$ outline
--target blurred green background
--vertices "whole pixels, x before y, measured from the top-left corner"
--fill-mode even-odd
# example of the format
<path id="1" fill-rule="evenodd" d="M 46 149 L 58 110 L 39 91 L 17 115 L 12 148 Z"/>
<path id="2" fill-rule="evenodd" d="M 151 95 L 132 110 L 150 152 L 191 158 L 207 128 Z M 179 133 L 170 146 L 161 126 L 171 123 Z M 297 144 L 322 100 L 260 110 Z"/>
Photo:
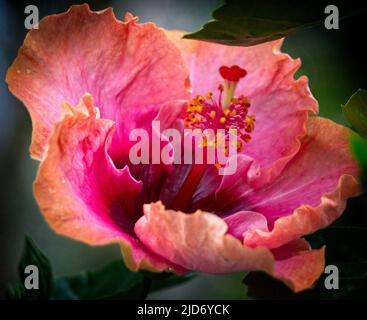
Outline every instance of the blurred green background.
<path id="1" fill-rule="evenodd" d="M 0 299 L 8 283 L 17 281 L 16 269 L 23 245 L 25 232 L 30 234 L 38 245 L 52 261 L 56 275 L 68 275 L 87 269 L 95 269 L 120 256 L 119 248 L 115 246 L 103 247 L 91 247 L 56 235 L 47 226 L 40 214 L 32 194 L 32 183 L 36 174 L 38 163 L 30 159 L 28 150 L 31 136 L 31 121 L 24 107 L 10 94 L 4 80 L 0 84 L 0 175 Z M 320 103 L 320 114 L 341 123 L 345 123 L 339 107 L 359 88 L 367 89 L 365 71 L 366 49 L 360 34 L 366 31 L 362 15 L 340 21 L 340 29 L 328 31 L 322 26 L 302 31 L 286 39 L 283 50 L 291 55 L 302 59 L 302 69 L 297 73 L 309 76 L 311 91 Z M 10 1 L 0 0 L 0 36 L 1 46 L 0 71 L 1 79 L 5 78 L 6 70 L 15 57 L 27 31 L 24 27 L 24 7 L 29 4 L 38 5 L 41 17 L 51 14 L 65 11 L 72 4 L 89 2 L 92 9 L 102 9 L 112 5 L 117 17 L 121 19 L 127 10 L 140 17 L 140 21 L 154 21 L 158 26 L 170 29 L 179 29 L 194 31 L 210 18 L 210 12 L 222 3 L 218 0 L 184 1 L 173 0 L 93 1 Z M 245 287 L 240 284 L 244 274 L 218 276 L 201 274 L 190 282 L 168 290 L 150 295 L 149 299 L 246 299 Z"/>

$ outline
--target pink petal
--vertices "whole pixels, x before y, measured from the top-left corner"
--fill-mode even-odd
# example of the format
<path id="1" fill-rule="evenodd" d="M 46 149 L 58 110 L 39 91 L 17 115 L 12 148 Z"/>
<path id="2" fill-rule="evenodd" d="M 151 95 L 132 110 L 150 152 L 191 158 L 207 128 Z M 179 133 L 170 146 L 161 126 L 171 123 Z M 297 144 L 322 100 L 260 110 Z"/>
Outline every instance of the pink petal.
<path id="1" fill-rule="evenodd" d="M 228 228 L 225 222 L 215 215 L 199 210 L 192 214 L 186 214 L 180 211 L 166 210 L 162 204 L 158 202 L 144 206 L 144 216 L 136 223 L 135 230 L 141 241 L 154 252 L 158 252 L 168 260 L 187 269 L 204 272 L 217 273 L 260 270 L 279 278 L 295 291 L 299 291 L 310 287 L 320 275 L 323 269 L 323 250 L 292 252 L 287 260 L 275 261 L 274 256 L 269 250 L 263 247 L 251 248 L 244 245 L 236 238 L 227 233 Z M 304 265 L 300 268 L 300 260 Z"/>
<path id="2" fill-rule="evenodd" d="M 72 6 L 68 12 L 46 17 L 39 23 L 39 28 L 29 32 L 14 62 L 8 72 L 6 80 L 12 93 L 25 104 L 31 115 L 34 127 L 31 155 L 38 160 L 42 158 L 46 142 L 54 123 L 60 119 L 62 105 L 66 100 L 76 105 L 84 94 L 88 92 L 94 97 L 103 117 L 114 120 L 117 124 L 117 133 L 114 138 L 112 152 L 116 155 L 120 139 L 126 135 L 126 130 L 135 127 L 138 123 L 153 119 L 160 105 L 170 100 L 187 98 L 186 84 L 187 74 L 179 53 L 165 36 L 164 32 L 151 23 L 137 24 L 137 19 L 128 15 L 126 21 L 122 22 L 116 19 L 111 8 L 97 12 L 90 11 L 87 4 L 77 6 Z"/>
<path id="3" fill-rule="evenodd" d="M 307 123 L 307 134 L 302 141 L 301 150 L 285 169 L 281 177 L 269 187 L 247 193 L 243 200 L 247 209 L 260 212 L 266 216 L 271 225 L 274 221 L 274 228 L 269 232 L 261 230 L 252 230 L 246 234 L 244 241 L 248 246 L 266 246 L 272 248 L 277 247 L 299 237 L 313 232 L 327 226 L 340 216 L 345 208 L 347 199 L 360 194 L 360 187 L 356 179 L 358 175 L 358 167 L 349 150 L 347 138 L 348 134 L 348 129 L 322 118 L 311 117 Z"/>
<path id="4" fill-rule="evenodd" d="M 324 271 L 325 263 L 324 261 L 325 247 L 317 250 L 308 250 L 309 246 L 307 242 L 301 239 L 299 239 L 284 246 L 280 249 L 287 258 L 276 256 L 273 249 L 272 251 L 277 260 L 275 263 L 275 270 L 276 278 L 282 281 L 295 292 L 298 292 L 312 287 L 320 276 Z"/>
<path id="5" fill-rule="evenodd" d="M 181 39 L 183 33 L 178 31 L 166 31 L 167 35 L 181 51 L 190 72 L 190 78 L 193 90 L 193 95 L 204 94 L 208 91 L 216 92 L 216 88 L 222 80 L 218 70 L 221 65 L 237 65 L 247 70 L 247 76 L 239 82 L 236 93 L 249 96 L 252 101 L 251 113 L 256 115 L 256 123 L 251 142 L 246 146 L 245 154 L 251 157 L 260 165 L 260 176 L 254 176 L 252 183 L 258 187 L 271 182 L 278 176 L 284 167 L 298 151 L 300 146 L 300 139 L 305 133 L 304 125 L 309 112 L 318 113 L 318 104 L 309 91 L 307 78 L 303 76 L 294 81 L 294 75 L 300 65 L 300 60 L 294 60 L 289 56 L 280 52 L 282 40 L 274 41 L 251 47 L 243 47 L 227 46 L 211 43 Z"/>
<path id="6" fill-rule="evenodd" d="M 224 218 L 224 220 L 228 226 L 228 233 L 229 233 L 238 239 L 242 241 L 243 239 L 243 235 L 251 230 L 261 230 L 268 231 L 267 222 L 265 216 L 259 213 L 250 211 L 239 211 Z"/>
<path id="7" fill-rule="evenodd" d="M 273 249 L 271 250 L 276 260 L 283 260 L 287 259 L 296 255 L 300 252 L 303 251 L 307 251 L 311 249 L 310 245 L 306 240 L 302 239 L 297 239 L 284 245 L 278 248 Z"/>
<path id="8" fill-rule="evenodd" d="M 35 196 L 42 213 L 51 227 L 58 233 L 92 245 L 99 245 L 111 243 L 117 243 L 121 245 L 126 264 L 133 270 L 141 268 L 152 270 L 163 270 L 171 266 L 163 259 L 146 249 L 133 235 L 133 226 L 138 217 L 136 213 L 135 202 L 141 187 L 141 183 L 133 179 L 127 167 L 121 170 L 116 169 L 106 151 L 113 128 L 113 121 L 98 118 L 98 110 L 94 107 L 92 97 L 87 94 L 76 109 L 66 103 L 62 120 L 56 124 L 48 145 L 48 150 L 41 164 L 34 186 Z"/>

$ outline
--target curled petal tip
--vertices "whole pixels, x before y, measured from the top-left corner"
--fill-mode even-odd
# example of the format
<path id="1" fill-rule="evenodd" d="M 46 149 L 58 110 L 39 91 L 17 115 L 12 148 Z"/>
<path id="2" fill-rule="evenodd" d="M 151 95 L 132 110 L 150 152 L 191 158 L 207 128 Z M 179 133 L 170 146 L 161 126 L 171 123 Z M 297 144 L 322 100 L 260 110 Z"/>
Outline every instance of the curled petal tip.
<path id="1" fill-rule="evenodd" d="M 135 16 L 130 12 L 126 12 L 125 16 L 124 17 L 124 22 L 128 23 L 129 22 L 138 22 L 139 18 L 140 17 Z"/>

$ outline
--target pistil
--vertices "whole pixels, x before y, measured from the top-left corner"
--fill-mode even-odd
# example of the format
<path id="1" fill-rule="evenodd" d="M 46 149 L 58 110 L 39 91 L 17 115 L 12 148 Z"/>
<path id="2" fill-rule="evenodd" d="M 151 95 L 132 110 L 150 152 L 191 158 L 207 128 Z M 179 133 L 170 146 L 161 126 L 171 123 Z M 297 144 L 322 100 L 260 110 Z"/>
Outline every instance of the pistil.
<path id="1" fill-rule="evenodd" d="M 235 131 L 238 139 L 236 151 L 243 151 L 245 143 L 250 142 L 252 133 L 254 129 L 255 115 L 249 115 L 248 110 L 251 105 L 251 101 L 243 95 L 235 97 L 235 90 L 239 80 L 247 75 L 247 71 L 237 66 L 227 67 L 223 66 L 218 70 L 224 80 L 223 84 L 219 84 L 218 88 L 219 93 L 217 102 L 213 97 L 213 92 L 208 92 L 205 96 L 199 95 L 190 101 L 186 111 L 187 115 L 184 120 L 185 127 L 192 129 L 199 129 L 203 131 L 206 129 L 225 129 L 226 135 L 224 139 L 226 146 L 226 152 L 228 148 L 229 136 Z M 204 141 L 204 147 L 209 144 L 219 148 L 218 140 L 214 141 Z"/>

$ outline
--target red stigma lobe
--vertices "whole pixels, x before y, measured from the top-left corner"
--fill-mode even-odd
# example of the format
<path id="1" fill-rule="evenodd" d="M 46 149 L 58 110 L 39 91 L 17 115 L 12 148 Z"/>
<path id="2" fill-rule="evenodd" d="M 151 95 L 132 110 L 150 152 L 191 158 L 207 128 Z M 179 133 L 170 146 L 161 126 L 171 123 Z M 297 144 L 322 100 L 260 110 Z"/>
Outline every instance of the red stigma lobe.
<path id="1" fill-rule="evenodd" d="M 247 72 L 246 70 L 236 65 L 234 65 L 230 67 L 226 66 L 222 66 L 219 68 L 219 72 L 224 79 L 230 81 L 238 82 L 240 78 L 242 78 L 246 76 Z"/>

